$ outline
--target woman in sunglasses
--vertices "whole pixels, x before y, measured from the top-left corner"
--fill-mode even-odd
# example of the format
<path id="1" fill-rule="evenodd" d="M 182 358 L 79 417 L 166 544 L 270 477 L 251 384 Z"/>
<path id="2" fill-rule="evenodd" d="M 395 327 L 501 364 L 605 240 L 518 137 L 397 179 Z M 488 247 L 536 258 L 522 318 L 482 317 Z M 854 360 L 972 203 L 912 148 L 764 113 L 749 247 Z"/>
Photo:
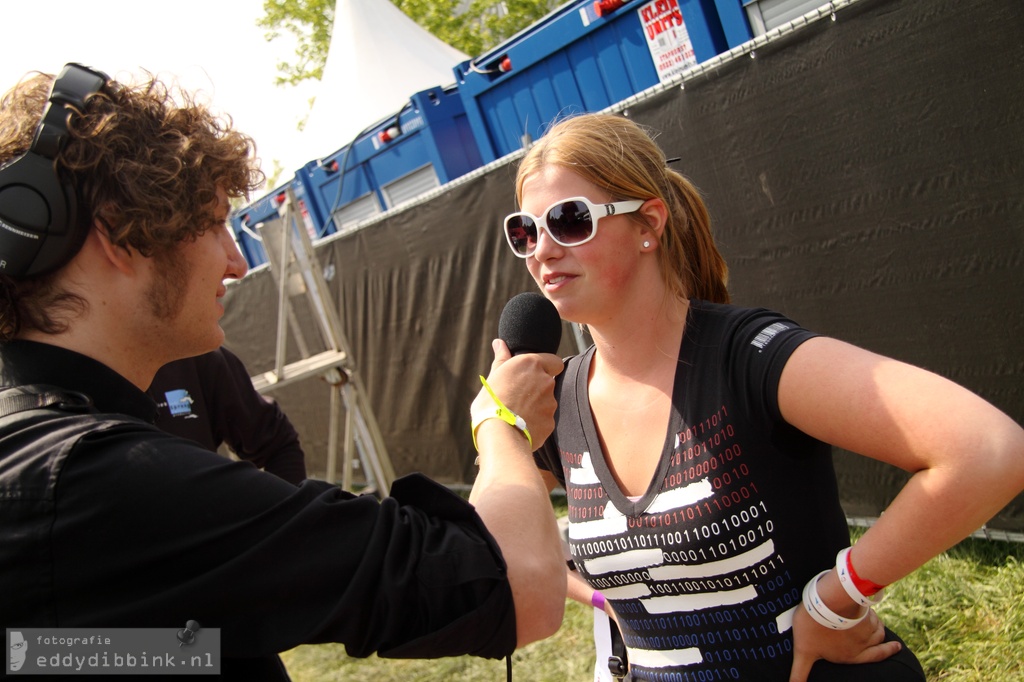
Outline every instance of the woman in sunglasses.
<path id="1" fill-rule="evenodd" d="M 559 402 L 556 430 L 536 456 L 552 487 L 560 483 L 567 491 L 570 547 L 577 571 L 570 572 L 570 597 L 606 610 L 621 627 L 633 680 L 743 680 L 924 680 L 918 661 L 872 610 L 890 585 L 980 527 L 1024 488 L 1024 430 L 978 396 L 933 374 L 808 331 L 778 313 L 729 305 L 725 264 L 712 238 L 708 213 L 696 189 L 667 165 L 663 154 L 644 131 L 625 117 L 594 113 L 561 121 L 530 149 L 517 171 L 516 194 L 523 211 L 507 217 L 504 227 L 508 243 L 564 319 L 587 326 L 595 345 L 567 361 L 556 392 Z M 853 548 L 839 501 L 830 443 L 914 473 L 887 511 Z"/>

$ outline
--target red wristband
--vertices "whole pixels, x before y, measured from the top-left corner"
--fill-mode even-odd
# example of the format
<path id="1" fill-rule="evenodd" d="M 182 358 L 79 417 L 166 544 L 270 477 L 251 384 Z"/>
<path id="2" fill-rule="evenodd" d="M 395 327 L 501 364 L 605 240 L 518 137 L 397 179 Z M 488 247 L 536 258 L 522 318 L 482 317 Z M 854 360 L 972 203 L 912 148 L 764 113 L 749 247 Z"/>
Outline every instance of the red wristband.
<path id="1" fill-rule="evenodd" d="M 883 590 L 885 586 L 879 585 L 871 581 L 862 578 L 858 576 L 853 566 L 851 557 L 852 551 L 846 552 L 846 565 L 852 582 L 859 592 L 866 597 L 870 597 Z"/>

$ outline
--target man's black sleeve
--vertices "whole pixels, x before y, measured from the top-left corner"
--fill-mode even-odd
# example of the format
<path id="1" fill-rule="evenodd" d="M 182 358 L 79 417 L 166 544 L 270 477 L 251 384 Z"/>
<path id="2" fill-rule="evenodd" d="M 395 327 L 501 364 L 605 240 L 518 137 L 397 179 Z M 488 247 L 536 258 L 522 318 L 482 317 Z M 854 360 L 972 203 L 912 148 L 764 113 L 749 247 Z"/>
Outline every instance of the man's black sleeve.
<path id="1" fill-rule="evenodd" d="M 491 658 L 503 658 L 516 648 L 516 617 L 505 564 L 499 548 L 470 504 L 420 474 L 397 480 L 385 501 L 355 496 L 325 482 L 309 480 L 297 486 L 202 449 L 185 440 L 153 432 L 143 434 L 126 426 L 87 436 L 65 460 L 55 495 L 55 522 L 46 539 L 52 548 L 54 603 L 62 627 L 169 627 L 193 618 L 207 627 L 221 627 L 223 654 L 229 657 L 264 656 L 305 643 L 342 642 L 352 656 L 439 657 L 468 654 Z"/>
<path id="2" fill-rule="evenodd" d="M 239 458 L 296 485 L 306 478 L 305 462 L 297 431 L 276 402 L 261 395 L 253 386 L 248 370 L 241 360 L 227 349 L 222 347 L 216 351 L 196 358 L 197 365 L 213 434 L 216 441 L 226 443 Z"/>

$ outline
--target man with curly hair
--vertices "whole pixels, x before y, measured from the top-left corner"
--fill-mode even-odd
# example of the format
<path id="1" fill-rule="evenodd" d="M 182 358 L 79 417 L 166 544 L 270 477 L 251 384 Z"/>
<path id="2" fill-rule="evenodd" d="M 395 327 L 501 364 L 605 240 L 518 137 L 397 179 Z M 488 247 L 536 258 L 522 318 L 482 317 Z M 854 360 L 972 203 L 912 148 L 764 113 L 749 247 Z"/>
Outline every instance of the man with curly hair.
<path id="1" fill-rule="evenodd" d="M 341 641 L 354 656 L 435 657 L 468 654 L 501 659 L 518 646 L 551 634 L 560 625 L 565 593 L 564 566 L 554 517 L 537 502 L 548 498 L 523 432 L 502 418 L 488 419 L 477 428 L 481 470 L 468 503 L 420 475 L 398 480 L 385 500 L 352 496 L 321 480 L 294 485 L 154 428 L 154 402 L 144 394 L 158 369 L 170 361 L 207 352 L 221 345 L 224 281 L 244 276 L 247 268 L 226 225 L 230 198 L 244 196 L 261 184 L 253 141 L 193 98 L 150 78 L 139 84 L 118 82 L 78 65 L 68 65 L 60 77 L 28 75 L 0 101 L 0 540 L 0 628 L 174 628 L 192 620 L 221 631 L 224 679 L 288 679 L 277 653 L 303 643 Z M 561 368 L 559 357 L 542 354 L 512 356 L 498 341 L 488 381 L 500 401 L 523 418 L 537 446 L 553 429 L 553 377 Z M 493 405 L 483 392 L 473 406 Z"/>

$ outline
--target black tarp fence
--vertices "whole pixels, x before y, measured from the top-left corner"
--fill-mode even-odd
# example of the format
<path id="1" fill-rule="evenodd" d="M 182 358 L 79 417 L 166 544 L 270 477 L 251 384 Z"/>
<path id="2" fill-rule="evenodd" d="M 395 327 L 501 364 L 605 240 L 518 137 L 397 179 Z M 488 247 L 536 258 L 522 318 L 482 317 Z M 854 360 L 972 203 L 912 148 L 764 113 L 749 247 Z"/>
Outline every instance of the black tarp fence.
<path id="1" fill-rule="evenodd" d="M 672 87 L 657 89 L 626 104 L 625 113 L 656 132 L 659 143 L 701 190 L 709 206 L 718 242 L 730 266 L 730 289 L 735 303 L 776 308 L 809 328 L 935 371 L 975 391 L 1017 420 L 1024 421 L 1024 43 L 1024 5 L 1017 0 L 860 0 L 753 51 L 735 56 Z M 515 209 L 513 186 L 515 154 L 445 188 L 444 192 L 351 233 L 316 245 L 355 358 L 397 473 L 420 471 L 449 484 L 471 483 L 474 473 L 468 407 L 491 360 L 490 345 L 502 307 L 513 294 L 535 288 L 522 262 L 508 253 L 500 229 L 501 217 Z M 256 373 L 274 366 L 275 284 L 268 270 L 258 270 L 230 287 L 224 326 L 228 343 Z M 839 451 L 835 459 L 845 511 L 850 516 L 878 517 L 908 476 L 892 467 Z M 274 394 L 301 432 L 313 474 L 325 471 L 329 388 L 315 380 Z M 988 524 L 993 529 L 1024 532 L 1024 494 Z M 560 351 L 566 356 L 576 349 L 567 325 Z"/>

